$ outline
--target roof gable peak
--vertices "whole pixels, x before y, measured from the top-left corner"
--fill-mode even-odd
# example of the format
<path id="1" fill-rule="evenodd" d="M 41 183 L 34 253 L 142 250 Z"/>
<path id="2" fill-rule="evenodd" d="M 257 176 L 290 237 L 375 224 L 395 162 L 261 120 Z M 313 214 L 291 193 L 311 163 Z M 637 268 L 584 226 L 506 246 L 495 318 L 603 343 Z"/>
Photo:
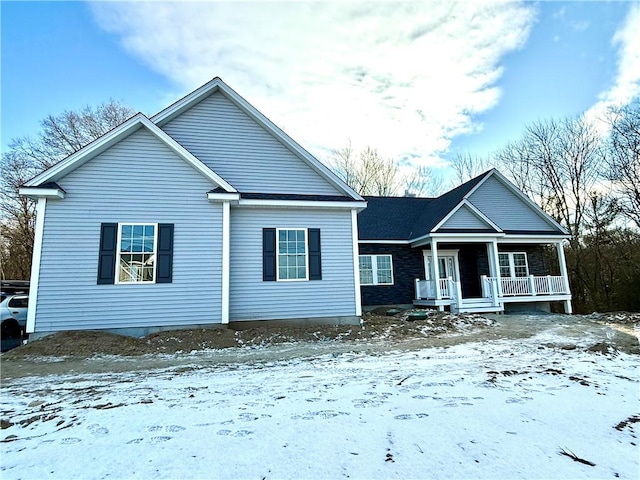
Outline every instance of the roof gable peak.
<path id="1" fill-rule="evenodd" d="M 147 117 L 143 113 L 138 113 L 126 121 L 79 150 L 25 183 L 24 187 L 33 187 L 50 182 L 55 182 L 90 160 L 126 138 L 143 127 L 176 154 L 214 183 L 229 192 L 236 192 L 235 188 L 223 179 L 183 147 L 165 132 L 159 128 Z"/>
<path id="2" fill-rule="evenodd" d="M 358 201 L 363 201 L 362 197 L 338 177 L 328 168 L 318 160 L 240 95 L 230 87 L 219 77 L 214 78 L 150 118 L 152 122 L 161 127 L 167 123 L 214 93 L 220 93 L 265 130 L 277 141 L 299 158 L 308 166 L 339 191 Z"/>

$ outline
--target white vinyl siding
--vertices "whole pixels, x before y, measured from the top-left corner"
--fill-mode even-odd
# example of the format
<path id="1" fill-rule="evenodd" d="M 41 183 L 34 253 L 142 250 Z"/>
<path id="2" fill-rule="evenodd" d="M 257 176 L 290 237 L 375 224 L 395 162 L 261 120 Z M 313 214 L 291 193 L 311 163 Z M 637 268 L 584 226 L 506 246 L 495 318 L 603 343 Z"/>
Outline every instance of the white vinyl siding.
<path id="1" fill-rule="evenodd" d="M 355 296 L 354 261 L 352 248 L 351 211 L 312 210 L 231 207 L 230 311 L 230 321 L 242 321 L 347 316 L 355 315 Z M 271 228 L 274 224 L 290 229 L 302 229 L 319 228 L 321 232 L 322 279 L 315 281 L 263 281 L 263 228 Z"/>
<path id="2" fill-rule="evenodd" d="M 68 330 L 177 326 L 221 323 L 222 206 L 207 201 L 205 193 L 215 186 L 143 128 L 94 158 L 58 182 L 67 192 L 65 200 L 47 200 L 35 326 L 36 332 Z M 173 283 L 157 283 L 140 288 L 139 284 L 96 285 L 101 223 L 123 223 L 135 224 L 141 222 L 174 223 Z M 179 305 L 189 305 L 188 313 Z"/>
<path id="3" fill-rule="evenodd" d="M 500 274 L 501 277 L 525 277 L 529 275 L 527 259 L 526 253 L 522 252 L 511 252 L 507 253 L 498 253 L 499 258 Z"/>
<path id="4" fill-rule="evenodd" d="M 161 128 L 238 190 L 242 192 L 329 195 L 343 195 L 334 186 L 329 183 L 300 158 L 222 94 L 218 92 L 207 97 Z"/>
<path id="5" fill-rule="evenodd" d="M 494 177 L 490 177 L 470 196 L 469 201 L 488 218 L 503 230 L 524 231 L 534 231 L 557 232 L 558 230 L 552 226 L 539 215 L 534 208 L 521 199 Z"/>
<path id="6" fill-rule="evenodd" d="M 360 273 L 360 285 L 392 285 L 393 283 L 392 255 L 360 255 L 359 259 Z"/>
<path id="7" fill-rule="evenodd" d="M 470 209 L 467 206 L 463 205 L 443 224 L 439 230 L 448 229 L 458 229 L 479 230 L 492 229 L 492 227 L 479 217 Z"/>

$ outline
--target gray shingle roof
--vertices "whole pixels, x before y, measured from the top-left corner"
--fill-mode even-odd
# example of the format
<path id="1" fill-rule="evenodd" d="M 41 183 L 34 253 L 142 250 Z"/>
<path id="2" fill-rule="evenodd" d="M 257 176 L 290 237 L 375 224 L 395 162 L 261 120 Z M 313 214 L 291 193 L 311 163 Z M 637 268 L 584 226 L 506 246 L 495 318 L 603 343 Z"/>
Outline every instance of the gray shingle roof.
<path id="1" fill-rule="evenodd" d="M 358 215 L 359 240 L 406 240 L 418 238 L 427 234 L 454 208 L 461 202 L 464 198 L 489 172 L 485 173 L 436 198 L 404 197 L 364 197 L 368 204 L 367 208 Z"/>

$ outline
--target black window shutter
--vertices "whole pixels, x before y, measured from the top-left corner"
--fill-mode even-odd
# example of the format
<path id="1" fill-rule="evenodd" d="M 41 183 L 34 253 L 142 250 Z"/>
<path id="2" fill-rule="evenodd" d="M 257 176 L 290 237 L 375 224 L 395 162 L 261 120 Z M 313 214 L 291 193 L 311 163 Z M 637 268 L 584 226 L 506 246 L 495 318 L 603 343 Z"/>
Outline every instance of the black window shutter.
<path id="1" fill-rule="evenodd" d="M 320 229 L 310 228 L 308 231 L 308 240 L 309 262 L 309 280 L 322 280 L 321 257 Z"/>
<path id="2" fill-rule="evenodd" d="M 156 283 L 172 283 L 173 249 L 174 224 L 158 224 L 157 256 L 156 275 Z"/>
<path id="3" fill-rule="evenodd" d="M 114 284 L 115 278 L 115 272 L 116 250 L 118 223 L 102 223 L 100 234 L 99 256 L 97 280 L 97 284 Z"/>
<path id="4" fill-rule="evenodd" d="M 263 228 L 263 281 L 276 281 L 276 228 Z"/>

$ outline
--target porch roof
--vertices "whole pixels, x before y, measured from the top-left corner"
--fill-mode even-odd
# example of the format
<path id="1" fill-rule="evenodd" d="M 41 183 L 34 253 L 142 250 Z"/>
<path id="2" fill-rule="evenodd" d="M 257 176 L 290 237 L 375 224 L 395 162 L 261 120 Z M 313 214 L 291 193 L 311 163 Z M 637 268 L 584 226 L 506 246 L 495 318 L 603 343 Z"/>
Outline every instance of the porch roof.
<path id="1" fill-rule="evenodd" d="M 439 223 L 444 223 L 449 215 L 463 207 L 469 209 L 475 210 L 475 206 L 465 203 L 468 196 L 485 180 L 492 175 L 500 177 L 497 171 L 491 170 L 474 178 L 437 198 L 403 197 L 388 197 L 370 196 L 364 197 L 369 206 L 358 215 L 358 232 L 360 241 L 394 241 L 413 242 L 427 238 L 433 233 L 465 236 L 474 235 L 492 235 L 499 234 L 503 237 L 530 237 L 529 240 L 539 237 L 568 238 L 568 233 L 558 225 L 556 229 L 550 223 L 549 230 L 503 230 L 486 217 L 478 223 L 484 223 L 482 227 L 478 224 L 476 228 L 461 229 L 455 228 L 439 227 Z M 484 213 L 475 211 L 480 217 Z"/>
<path id="2" fill-rule="evenodd" d="M 483 179 L 485 175 L 481 175 L 436 198 L 406 197 L 380 197 L 366 196 L 365 200 L 369 203 L 367 209 L 360 213 L 358 217 L 359 240 L 409 240 L 426 235 L 455 208 L 474 187 Z"/>

